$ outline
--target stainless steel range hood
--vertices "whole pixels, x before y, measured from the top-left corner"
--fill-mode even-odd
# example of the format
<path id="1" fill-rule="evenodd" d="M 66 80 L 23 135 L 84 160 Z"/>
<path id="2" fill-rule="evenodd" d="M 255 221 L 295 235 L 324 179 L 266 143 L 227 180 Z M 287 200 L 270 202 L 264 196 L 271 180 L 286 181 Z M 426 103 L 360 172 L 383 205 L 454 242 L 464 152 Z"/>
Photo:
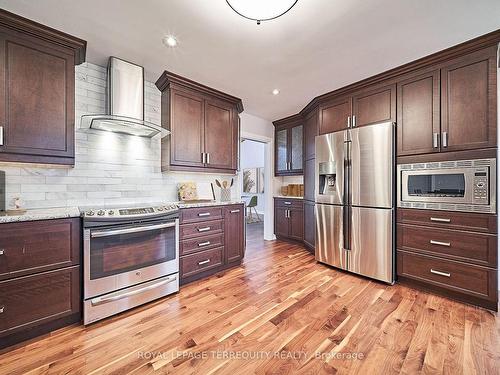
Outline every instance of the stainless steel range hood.
<path id="1" fill-rule="evenodd" d="M 120 133 L 144 137 L 152 137 L 159 134 L 163 137 L 171 133 L 158 125 L 144 120 L 144 68 L 140 66 L 114 57 L 110 57 L 108 65 L 108 74 L 107 97 L 106 104 L 108 113 L 104 114 L 83 115 L 81 119 L 81 126 L 84 128 L 89 128 Z"/>

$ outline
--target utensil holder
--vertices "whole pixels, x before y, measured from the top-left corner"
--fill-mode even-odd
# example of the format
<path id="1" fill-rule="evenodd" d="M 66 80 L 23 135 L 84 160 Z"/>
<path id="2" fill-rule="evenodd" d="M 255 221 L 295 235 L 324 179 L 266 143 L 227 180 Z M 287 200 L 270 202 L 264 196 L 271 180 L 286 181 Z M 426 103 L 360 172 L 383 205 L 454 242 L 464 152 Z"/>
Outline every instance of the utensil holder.
<path id="1" fill-rule="evenodd" d="M 222 202 L 226 202 L 231 201 L 231 189 L 229 188 L 221 188 L 221 194 L 220 199 Z"/>

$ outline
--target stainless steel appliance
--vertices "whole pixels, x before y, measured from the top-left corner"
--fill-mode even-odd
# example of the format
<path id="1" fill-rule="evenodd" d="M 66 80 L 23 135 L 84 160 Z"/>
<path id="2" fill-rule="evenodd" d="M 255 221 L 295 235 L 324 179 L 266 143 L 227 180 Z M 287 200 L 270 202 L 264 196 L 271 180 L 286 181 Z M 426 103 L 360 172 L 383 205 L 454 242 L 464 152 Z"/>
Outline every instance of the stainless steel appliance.
<path id="1" fill-rule="evenodd" d="M 108 63 L 107 76 L 108 80 L 107 85 L 107 113 L 103 114 L 99 114 L 85 115 L 81 117 L 81 126 L 84 128 L 89 128 L 145 137 L 152 137 L 159 134 L 163 137 L 171 133 L 169 131 L 156 124 L 144 120 L 144 68 L 140 66 L 115 57 L 110 57 Z"/>
<path id="2" fill-rule="evenodd" d="M 491 213 L 496 213 L 496 159 L 463 160 L 438 162 L 407 164 L 398 165 L 398 207 L 424 209 L 457 211 Z"/>
<path id="3" fill-rule="evenodd" d="M 83 209 L 84 243 L 84 324 L 88 324 L 131 308 L 178 291 L 179 287 L 179 230 L 178 207 L 174 205 L 157 205 L 152 206 L 88 209 Z"/>
<path id="4" fill-rule="evenodd" d="M 316 136 L 316 162 L 315 185 L 316 207 L 316 259 L 320 262 L 389 283 L 394 283 L 394 195 L 393 190 L 395 163 L 394 159 L 394 137 L 395 127 L 393 123 L 388 122 Z"/>

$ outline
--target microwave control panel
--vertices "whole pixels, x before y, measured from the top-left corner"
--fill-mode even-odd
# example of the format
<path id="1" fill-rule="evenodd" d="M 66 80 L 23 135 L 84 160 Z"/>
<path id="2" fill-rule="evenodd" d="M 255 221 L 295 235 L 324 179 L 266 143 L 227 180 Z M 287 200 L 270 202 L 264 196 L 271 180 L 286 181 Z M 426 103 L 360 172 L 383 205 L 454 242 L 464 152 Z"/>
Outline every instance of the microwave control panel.
<path id="1" fill-rule="evenodd" d="M 474 203 L 484 204 L 488 204 L 489 200 L 488 187 L 488 168 L 477 168 L 474 173 Z"/>

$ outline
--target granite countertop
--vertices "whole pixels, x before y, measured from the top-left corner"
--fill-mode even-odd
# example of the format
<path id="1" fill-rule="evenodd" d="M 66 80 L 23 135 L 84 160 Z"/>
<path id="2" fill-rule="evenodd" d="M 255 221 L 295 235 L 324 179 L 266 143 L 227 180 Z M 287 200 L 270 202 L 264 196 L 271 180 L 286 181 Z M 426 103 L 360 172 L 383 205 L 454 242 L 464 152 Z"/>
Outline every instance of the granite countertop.
<path id="1" fill-rule="evenodd" d="M 20 222 L 29 221 L 45 220 L 52 219 L 69 218 L 80 217 L 80 210 L 76 207 L 61 207 L 59 208 L 51 208 L 35 209 L 27 210 L 25 213 L 11 216 L 3 214 L 0 214 L 0 223 Z"/>
<path id="2" fill-rule="evenodd" d="M 243 204 L 246 202 L 239 200 L 234 200 L 230 201 L 224 202 L 219 201 L 203 202 L 194 202 L 188 203 L 182 202 L 178 202 L 174 203 L 177 204 L 180 209 L 187 208 L 207 207 L 212 206 L 219 206 L 228 205 L 239 204 Z"/>
<path id="3" fill-rule="evenodd" d="M 303 200 L 304 198 L 305 197 L 297 196 L 288 196 L 278 195 L 274 195 L 274 198 L 289 199 L 298 199 Z"/>

